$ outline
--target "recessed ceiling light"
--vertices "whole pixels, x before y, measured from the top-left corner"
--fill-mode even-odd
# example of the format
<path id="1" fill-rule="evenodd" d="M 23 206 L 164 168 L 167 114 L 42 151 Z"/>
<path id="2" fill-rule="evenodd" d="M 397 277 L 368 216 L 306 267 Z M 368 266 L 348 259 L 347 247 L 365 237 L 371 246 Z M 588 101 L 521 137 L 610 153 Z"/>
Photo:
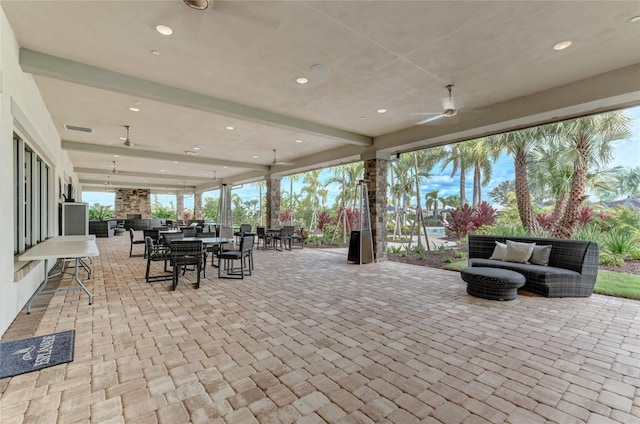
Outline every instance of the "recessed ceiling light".
<path id="1" fill-rule="evenodd" d="M 129 110 L 131 111 L 138 112 L 141 110 L 138 108 L 134 107 L 130 107 Z"/>
<path id="2" fill-rule="evenodd" d="M 377 113 L 382 114 L 387 112 L 387 109 L 381 108 L 379 109 L 377 109 Z"/>
<path id="3" fill-rule="evenodd" d="M 553 49 L 557 51 L 566 49 L 572 45 L 572 42 L 567 40 L 567 41 L 560 42 L 555 45 L 554 45 Z"/>
<path id="4" fill-rule="evenodd" d="M 235 127 L 231 126 L 226 126 L 225 128 L 228 130 L 234 130 Z"/>
<path id="5" fill-rule="evenodd" d="M 169 27 L 164 25 L 157 25 L 156 28 L 157 32 L 158 32 L 163 35 L 169 35 L 173 34 L 173 30 Z"/>
<path id="6" fill-rule="evenodd" d="M 125 141 L 126 141 L 126 137 L 119 137 L 120 140 Z"/>
<path id="7" fill-rule="evenodd" d="M 296 81 L 297 83 L 303 85 L 308 83 L 308 79 L 303 77 L 300 77 L 296 79 Z"/>
<path id="8" fill-rule="evenodd" d="M 253 155 L 252 158 L 258 158 L 258 155 Z"/>
<path id="9" fill-rule="evenodd" d="M 118 155 L 113 155 L 113 157 L 117 158 L 121 156 Z"/>
<path id="10" fill-rule="evenodd" d="M 629 20 L 631 21 L 629 22 L 633 23 L 640 22 L 640 15 L 636 16 L 635 16 Z"/>
<path id="11" fill-rule="evenodd" d="M 160 55 L 160 51 L 153 49 L 155 50 L 151 50 L 151 53 L 154 55 L 158 56 Z"/>
<path id="12" fill-rule="evenodd" d="M 363 120 L 365 119 L 365 116 L 361 116 L 360 119 Z"/>
<path id="13" fill-rule="evenodd" d="M 165 172 L 165 170 L 163 169 L 161 169 L 160 172 Z"/>
<path id="14" fill-rule="evenodd" d="M 173 161 L 174 165 L 175 164 L 181 163 L 178 161 Z"/>
<path id="15" fill-rule="evenodd" d="M 198 146 L 194 146 L 193 149 L 195 151 L 199 151 L 200 149 L 200 147 Z"/>
<path id="16" fill-rule="evenodd" d="M 300 139 L 296 139 L 296 141 L 295 139 L 296 143 L 301 143 L 304 141 Z"/>
<path id="17" fill-rule="evenodd" d="M 229 167 L 225 166 L 222 168 L 226 169 Z"/>

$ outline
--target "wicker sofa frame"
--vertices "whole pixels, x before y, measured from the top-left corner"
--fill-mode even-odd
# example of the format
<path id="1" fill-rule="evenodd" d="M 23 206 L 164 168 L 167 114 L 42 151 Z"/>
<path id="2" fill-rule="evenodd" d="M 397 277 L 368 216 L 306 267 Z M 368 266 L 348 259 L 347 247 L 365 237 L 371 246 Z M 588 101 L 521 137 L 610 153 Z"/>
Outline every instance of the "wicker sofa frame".
<path id="1" fill-rule="evenodd" d="M 549 297 L 588 297 L 592 294 L 598 272 L 599 256 L 599 251 L 597 243 L 588 241 L 545 238 L 492 236 L 486 235 L 469 235 L 469 267 L 489 267 L 506 269 L 518 272 L 525 276 L 526 282 L 522 289 Z M 506 244 L 506 240 L 552 246 L 549 262 L 548 266 L 507 262 L 489 259 L 494 251 L 496 241 Z"/>

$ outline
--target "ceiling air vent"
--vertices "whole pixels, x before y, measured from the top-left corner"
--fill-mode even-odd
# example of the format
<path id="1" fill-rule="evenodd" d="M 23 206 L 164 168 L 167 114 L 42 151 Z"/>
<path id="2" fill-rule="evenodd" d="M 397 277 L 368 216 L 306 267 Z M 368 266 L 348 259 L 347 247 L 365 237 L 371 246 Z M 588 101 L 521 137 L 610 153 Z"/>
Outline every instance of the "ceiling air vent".
<path id="1" fill-rule="evenodd" d="M 66 130 L 72 131 L 76 131 L 83 132 L 91 133 L 94 131 L 90 128 L 82 127 L 66 124 L 64 126 Z"/>

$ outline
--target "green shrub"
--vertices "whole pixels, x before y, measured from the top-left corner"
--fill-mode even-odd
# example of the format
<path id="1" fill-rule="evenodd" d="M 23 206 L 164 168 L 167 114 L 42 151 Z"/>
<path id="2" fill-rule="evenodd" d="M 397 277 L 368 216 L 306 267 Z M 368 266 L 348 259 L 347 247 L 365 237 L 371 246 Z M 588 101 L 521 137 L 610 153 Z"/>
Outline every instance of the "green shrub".
<path id="1" fill-rule="evenodd" d="M 575 240 L 581 240 L 592 241 L 598 243 L 601 249 L 604 242 L 604 235 L 601 230 L 600 226 L 598 224 L 592 223 L 578 229 L 573 233 L 571 238 Z"/>
<path id="2" fill-rule="evenodd" d="M 600 252 L 599 261 L 600 265 L 609 265 L 620 266 L 624 265 L 624 260 L 620 255 L 616 255 L 608 252 Z"/>
<path id="3" fill-rule="evenodd" d="M 488 235 L 502 236 L 509 237 L 537 237 L 546 236 L 543 234 L 537 234 L 527 231 L 520 223 L 516 224 L 506 223 L 501 222 L 494 225 L 488 226 L 483 226 L 479 228 L 475 232 L 475 234 Z"/>
<path id="4" fill-rule="evenodd" d="M 415 247 L 414 248 L 414 252 L 418 254 L 420 260 L 424 260 L 426 256 L 426 250 L 424 246 L 423 245 L 419 245 Z"/>
<path id="5" fill-rule="evenodd" d="M 447 256 L 444 260 L 444 264 L 445 263 L 449 264 L 453 262 L 452 258 L 448 257 Z"/>
<path id="6" fill-rule="evenodd" d="M 640 238 L 634 233 L 621 228 L 611 228 L 608 232 L 604 233 L 602 247 L 602 249 L 615 255 L 619 255 L 624 258 L 625 257 L 637 256 L 638 252 L 638 244 L 640 244 Z"/>
<path id="7" fill-rule="evenodd" d="M 89 208 L 89 220 L 104 220 L 109 219 L 113 217 L 113 212 L 111 209 L 112 205 L 104 205 L 96 203 Z"/>
<path id="8" fill-rule="evenodd" d="M 465 257 L 466 255 L 467 254 L 463 251 L 458 250 L 454 252 L 454 257 L 460 259 Z"/>

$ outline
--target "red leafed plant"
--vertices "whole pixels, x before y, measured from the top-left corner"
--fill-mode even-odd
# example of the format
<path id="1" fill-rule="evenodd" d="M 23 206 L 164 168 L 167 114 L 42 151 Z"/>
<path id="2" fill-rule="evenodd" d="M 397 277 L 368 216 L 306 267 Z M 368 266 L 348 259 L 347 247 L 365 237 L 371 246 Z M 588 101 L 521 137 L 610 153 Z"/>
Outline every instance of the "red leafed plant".
<path id="1" fill-rule="evenodd" d="M 547 213 L 545 214 L 536 214 L 536 220 L 544 230 L 550 230 L 552 227 L 554 221 L 554 217 L 552 213 Z"/>
<path id="2" fill-rule="evenodd" d="M 583 226 L 587 225 L 592 219 L 593 214 L 593 210 L 589 207 L 588 206 L 584 206 L 580 211 L 580 212 L 578 216 L 578 220 L 580 225 Z"/>
<path id="3" fill-rule="evenodd" d="M 326 225 L 331 224 L 333 220 L 330 215 L 328 211 L 322 211 L 318 216 L 318 218 L 317 229 L 324 233 L 325 227 Z"/>
<path id="4" fill-rule="evenodd" d="M 279 221 L 282 223 L 291 222 L 293 215 L 291 211 L 287 210 L 279 213 Z"/>
<path id="5" fill-rule="evenodd" d="M 446 224 L 446 229 L 455 235 L 456 238 L 460 240 L 466 237 L 471 232 L 476 229 L 474 218 L 474 210 L 467 203 L 460 208 L 450 211 L 447 226 Z"/>
<path id="6" fill-rule="evenodd" d="M 464 239 L 467 235 L 483 225 L 493 225 L 496 221 L 496 210 L 486 202 L 484 200 L 475 207 L 471 207 L 467 204 L 450 212 L 446 229 L 455 235 L 458 240 Z"/>
<path id="7" fill-rule="evenodd" d="M 490 205 L 486 201 L 482 201 L 473 208 L 474 214 L 474 219 L 475 229 L 480 227 L 484 225 L 491 225 L 495 224 L 496 220 L 496 210 Z"/>

